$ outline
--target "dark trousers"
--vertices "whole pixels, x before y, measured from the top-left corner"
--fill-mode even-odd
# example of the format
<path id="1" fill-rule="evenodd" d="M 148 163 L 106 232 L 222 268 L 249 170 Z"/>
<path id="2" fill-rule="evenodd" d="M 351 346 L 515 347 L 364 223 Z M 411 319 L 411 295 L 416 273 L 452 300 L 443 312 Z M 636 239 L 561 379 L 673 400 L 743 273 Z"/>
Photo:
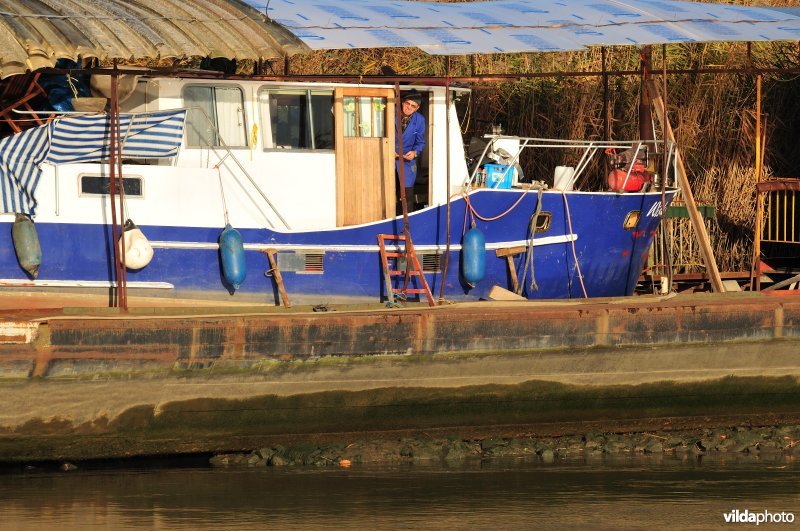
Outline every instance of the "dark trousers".
<path id="1" fill-rule="evenodd" d="M 414 191 L 414 186 L 410 187 L 405 187 L 405 194 L 408 212 L 413 212 L 415 208 Z M 402 204 L 399 186 L 399 183 L 396 187 L 396 215 L 401 215 L 403 211 L 402 208 Z"/>

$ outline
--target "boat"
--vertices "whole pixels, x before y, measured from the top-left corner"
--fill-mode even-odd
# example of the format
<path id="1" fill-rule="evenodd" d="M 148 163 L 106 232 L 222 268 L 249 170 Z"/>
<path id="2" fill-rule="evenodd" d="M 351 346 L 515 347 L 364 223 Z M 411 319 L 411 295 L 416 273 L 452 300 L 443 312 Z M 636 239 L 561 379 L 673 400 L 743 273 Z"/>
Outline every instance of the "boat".
<path id="1" fill-rule="evenodd" d="M 52 290 L 115 290 L 145 295 L 283 303 L 446 301 L 478 300 L 506 291 L 525 300 L 624 296 L 633 294 L 657 225 L 680 187 L 690 195 L 678 151 L 669 138 L 622 141 L 518 138 L 487 130 L 479 160 L 467 160 L 454 99 L 469 93 L 446 76 L 431 84 L 423 79 L 319 76 L 316 80 L 287 75 L 236 77 L 230 58 L 264 59 L 317 50 L 409 47 L 440 56 L 587 50 L 591 47 L 703 42 L 796 40 L 800 20 L 795 11 L 685 2 L 640 2 L 626 6 L 604 0 L 573 4 L 506 1 L 456 3 L 344 0 L 335 6 L 304 1 L 273 3 L 249 0 L 228 5 L 236 17 L 203 10 L 203 17 L 162 17 L 140 40 L 137 15 L 81 13 L 75 24 L 87 37 L 74 42 L 70 33 L 57 53 L 44 53 L 62 40 L 15 48 L 0 62 L 3 78 L 28 76 L 32 89 L 20 91 L 16 109 L 0 109 L 2 121 L 33 120 L 39 126 L 0 139 L 0 185 L 3 199 L 0 236 L 0 287 Z M 91 58 L 208 56 L 203 71 L 65 68 L 60 74 L 81 74 L 60 91 L 75 100 L 97 100 L 110 113 L 57 108 L 37 112 L 29 106 L 54 71 L 27 71 L 25 65 L 53 66 L 57 58 L 75 60 L 83 51 Z M 404 92 L 412 89 L 422 94 L 421 112 L 427 123 L 427 148 L 418 157 L 420 180 L 398 215 L 395 187 L 395 115 Z M 525 176 L 526 157 L 539 157 L 546 149 L 566 152 L 559 163 Z M 713 285 L 723 288 L 701 221 L 692 217 Z M 103 23 L 80 25 L 80 21 L 115 19 L 131 38 L 118 40 Z M 25 12 L 8 15 L 38 23 L 51 24 Z M 123 94 L 102 93 L 114 78 Z M 60 27 L 51 26 L 39 36 L 60 35 Z M 224 72 L 208 72 L 218 60 Z M 114 41 L 114 49 L 93 44 Z"/>
<path id="2" fill-rule="evenodd" d="M 644 142 L 560 141 L 489 134 L 483 140 L 487 148 L 469 169 L 454 100 L 468 89 L 421 85 L 403 86 L 402 91 L 414 89 L 424 97 L 421 112 L 428 124 L 427 148 L 420 156 L 420 174 L 425 176 L 417 210 L 411 197 L 406 218 L 396 211 L 394 144 L 397 87 L 387 84 L 296 83 L 147 76 L 140 75 L 120 103 L 120 114 L 121 200 L 111 198 L 109 115 L 67 112 L 42 125 L 0 140 L 4 185 L 0 264 L 0 286 L 15 287 L 105 289 L 115 286 L 114 263 L 115 236 L 110 227 L 114 200 L 150 243 L 153 258 L 146 265 L 126 270 L 128 292 L 181 297 L 279 302 L 273 270 L 280 273 L 282 287 L 292 301 L 309 303 L 425 300 L 435 294 L 452 301 L 485 299 L 495 285 L 529 299 L 603 297 L 633 294 L 655 229 L 676 188 L 658 189 L 641 180 L 641 161 L 649 146 Z M 524 178 L 519 162 L 530 153 L 550 149 L 576 154 L 577 166 L 567 169 L 572 179 L 555 190 L 554 174 Z M 43 258 L 35 280 L 20 266 L 10 238 L 14 212 L 33 219 Z M 572 188 L 594 161 L 614 151 L 636 153 L 616 170 L 624 175 L 616 190 L 586 191 Z M 220 232 L 229 225 L 241 236 L 243 280 L 237 286 L 225 277 L 220 256 Z M 461 245 L 465 234 L 475 227 L 485 243 L 474 257 Z M 483 274 L 473 279 L 464 271 L 466 260 L 478 261 Z"/>

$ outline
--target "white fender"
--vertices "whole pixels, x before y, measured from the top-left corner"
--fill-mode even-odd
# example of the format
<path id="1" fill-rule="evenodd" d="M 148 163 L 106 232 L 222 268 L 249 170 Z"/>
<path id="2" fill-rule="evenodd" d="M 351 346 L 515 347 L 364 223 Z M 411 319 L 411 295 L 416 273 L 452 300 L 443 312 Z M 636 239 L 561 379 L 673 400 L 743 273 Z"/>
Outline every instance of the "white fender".
<path id="1" fill-rule="evenodd" d="M 149 264 L 152 259 L 154 252 L 151 245 L 140 229 L 139 229 L 130 220 L 126 223 L 124 232 L 125 254 L 125 263 L 127 269 L 136 270 L 140 269 Z M 121 235 L 119 243 L 120 257 L 122 250 L 122 243 L 123 239 Z"/>

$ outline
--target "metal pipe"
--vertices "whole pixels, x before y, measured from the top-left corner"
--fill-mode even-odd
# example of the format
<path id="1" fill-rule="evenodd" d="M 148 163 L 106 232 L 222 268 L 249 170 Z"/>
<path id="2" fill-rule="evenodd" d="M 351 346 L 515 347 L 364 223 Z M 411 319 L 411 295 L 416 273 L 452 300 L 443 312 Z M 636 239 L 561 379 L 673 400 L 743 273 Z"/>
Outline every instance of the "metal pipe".
<path id="1" fill-rule="evenodd" d="M 441 272 L 439 303 L 443 305 L 444 299 L 445 281 L 449 264 L 451 237 L 451 170 L 450 166 L 451 162 L 450 139 L 450 116 L 451 94 L 449 76 L 445 80 L 445 104 L 446 116 L 445 120 L 446 134 L 446 193 L 446 242 L 444 262 Z M 447 55 L 446 68 L 447 77 L 450 74 L 450 57 Z"/>
<path id="2" fill-rule="evenodd" d="M 117 152 L 117 122 L 118 118 L 115 103 L 118 99 L 117 94 L 118 73 L 114 72 L 111 79 L 111 102 L 109 112 L 109 156 L 110 174 L 109 193 L 111 216 L 113 257 L 114 257 L 114 268 L 116 284 L 116 298 L 112 302 L 112 306 L 118 307 L 122 310 L 127 310 L 124 294 L 124 283 L 121 272 L 122 266 L 118 242 L 119 234 L 117 223 L 116 206 L 115 202 L 116 196 Z"/>
<path id="3" fill-rule="evenodd" d="M 387 76 L 375 75 L 294 75 L 287 74 L 266 76 L 262 75 L 226 75 L 217 71 L 198 70 L 150 69 L 128 69 L 120 68 L 117 73 L 156 77 L 207 78 L 216 78 L 230 80 L 248 80 L 290 82 L 308 82 L 312 81 L 363 84 L 373 83 L 390 85 L 396 83 L 416 83 L 423 84 L 442 81 L 442 76 L 424 76 L 402 75 Z M 520 73 L 492 73 L 450 77 L 451 84 L 493 82 L 537 78 L 588 77 L 612 77 L 641 76 L 641 69 L 635 70 L 587 71 L 534 72 Z M 747 73 L 754 74 L 777 74 L 800 75 L 800 68 L 757 68 L 747 67 L 715 68 L 667 69 L 666 74 L 671 75 L 694 74 L 723 74 L 738 75 Z M 47 68 L 40 71 L 49 74 L 62 74 L 81 71 L 96 75 L 108 75 L 113 71 L 109 69 L 63 69 Z"/>
<path id="4" fill-rule="evenodd" d="M 763 195 L 757 192 L 756 197 L 756 217 L 754 231 L 754 239 L 753 262 L 751 266 L 753 284 L 756 291 L 760 291 L 761 287 L 760 279 L 761 275 L 761 263 L 760 259 L 761 251 L 761 227 L 763 211 Z M 756 77 L 756 113 L 755 136 L 755 174 L 756 188 L 760 181 L 761 171 L 761 104 L 762 77 L 759 73 Z"/>

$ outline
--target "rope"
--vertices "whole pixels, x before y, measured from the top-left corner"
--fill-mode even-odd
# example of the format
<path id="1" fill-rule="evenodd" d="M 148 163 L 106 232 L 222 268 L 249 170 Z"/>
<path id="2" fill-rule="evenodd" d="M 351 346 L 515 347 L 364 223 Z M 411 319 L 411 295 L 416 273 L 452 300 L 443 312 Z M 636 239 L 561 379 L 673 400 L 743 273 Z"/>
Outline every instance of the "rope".
<path id="1" fill-rule="evenodd" d="M 215 168 L 217 169 L 220 186 L 221 195 L 223 207 L 225 222 L 225 226 L 229 225 L 229 217 L 227 205 L 222 181 L 221 172 L 218 164 Z"/>
<path id="2" fill-rule="evenodd" d="M 571 243 L 572 251 L 574 260 L 578 274 L 579 279 L 583 295 L 584 298 L 588 298 L 583 279 L 583 277 L 578 260 L 576 250 L 575 244 L 575 240 L 576 239 L 572 238 Z M 562 194 L 564 201 L 566 214 L 568 223 L 569 233 L 571 235 L 573 234 L 573 230 L 571 220 L 571 216 L 567 199 L 566 192 L 562 190 Z"/>
<path id="3" fill-rule="evenodd" d="M 531 273 L 530 286 L 530 291 L 538 291 L 538 284 L 536 283 L 535 276 L 533 259 L 534 251 L 534 241 L 536 229 L 538 222 L 538 218 L 542 209 L 543 187 L 539 187 L 538 191 L 537 204 L 536 208 L 530 220 L 529 227 L 529 238 L 524 262 L 525 266 L 522 273 L 522 278 L 517 287 L 517 294 L 521 294 L 527 277 L 527 272 L 529 269 Z"/>
<path id="4" fill-rule="evenodd" d="M 515 202 L 507 210 L 496 216 L 492 217 L 484 217 L 479 214 L 474 208 L 471 204 L 468 193 L 463 191 L 461 194 L 464 198 L 467 205 L 472 215 L 473 215 L 479 219 L 486 222 L 498 220 L 511 212 L 522 200 L 525 196 L 531 189 L 526 189 Z"/>

